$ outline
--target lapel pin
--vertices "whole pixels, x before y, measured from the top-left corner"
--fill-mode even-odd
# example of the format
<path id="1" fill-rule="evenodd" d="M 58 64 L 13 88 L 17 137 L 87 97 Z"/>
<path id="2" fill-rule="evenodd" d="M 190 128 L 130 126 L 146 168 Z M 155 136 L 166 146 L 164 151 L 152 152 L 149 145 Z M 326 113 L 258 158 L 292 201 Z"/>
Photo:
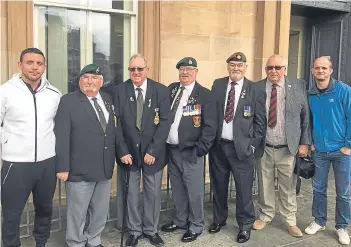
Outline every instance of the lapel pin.
<path id="1" fill-rule="evenodd" d="M 150 109 L 151 105 L 151 99 L 149 99 L 149 103 L 148 106 Z"/>
<path id="2" fill-rule="evenodd" d="M 289 83 L 288 86 L 289 90 L 291 87 L 291 85 Z"/>
<path id="3" fill-rule="evenodd" d="M 134 100 L 134 98 L 132 97 L 130 97 L 130 101 L 133 102 Z"/>

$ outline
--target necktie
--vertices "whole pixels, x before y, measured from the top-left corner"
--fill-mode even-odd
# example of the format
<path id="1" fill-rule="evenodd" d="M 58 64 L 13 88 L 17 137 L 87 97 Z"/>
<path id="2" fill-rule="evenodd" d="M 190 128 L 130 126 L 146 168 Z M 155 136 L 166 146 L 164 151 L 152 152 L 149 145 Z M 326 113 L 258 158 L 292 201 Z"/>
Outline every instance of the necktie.
<path id="1" fill-rule="evenodd" d="M 172 123 L 174 122 L 175 116 L 180 103 L 181 97 L 182 99 L 183 92 L 185 88 L 186 87 L 182 86 L 180 87 L 180 91 L 179 93 L 174 101 L 173 105 L 171 109 L 171 113 L 172 115 L 171 114 Z"/>
<path id="2" fill-rule="evenodd" d="M 136 125 L 139 130 L 141 130 L 141 126 L 143 110 L 144 98 L 143 100 L 142 89 L 140 88 L 136 88 L 137 92 L 138 90 L 137 101 L 137 114 Z"/>
<path id="3" fill-rule="evenodd" d="M 92 99 L 94 103 L 94 106 L 98 114 L 100 123 L 102 128 L 105 133 L 106 130 L 106 125 L 107 127 L 106 120 L 106 119 L 101 107 L 100 106 L 97 101 L 97 98 L 93 97 Z"/>
<path id="4" fill-rule="evenodd" d="M 270 102 L 269 111 L 268 122 L 268 126 L 273 129 L 276 126 L 277 122 L 277 91 L 276 86 L 274 83 L 272 86 Z"/>
<path id="5" fill-rule="evenodd" d="M 224 120 L 225 118 L 226 123 L 227 123 L 231 122 L 234 118 L 234 113 L 235 95 L 235 85 L 238 83 L 234 82 L 231 82 L 231 88 L 229 92 L 228 93 L 227 102 L 226 106 Z"/>

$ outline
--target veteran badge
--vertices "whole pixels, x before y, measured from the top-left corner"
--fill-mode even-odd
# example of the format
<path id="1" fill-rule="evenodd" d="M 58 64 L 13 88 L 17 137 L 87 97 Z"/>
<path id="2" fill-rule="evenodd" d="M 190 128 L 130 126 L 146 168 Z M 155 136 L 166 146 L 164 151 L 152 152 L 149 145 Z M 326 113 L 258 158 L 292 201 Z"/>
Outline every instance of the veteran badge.
<path id="1" fill-rule="evenodd" d="M 195 128 L 197 128 L 201 126 L 201 116 L 193 116 L 193 123 Z"/>
<path id="2" fill-rule="evenodd" d="M 245 118 L 249 118 L 252 117 L 252 107 L 250 106 L 244 106 L 244 116 Z"/>

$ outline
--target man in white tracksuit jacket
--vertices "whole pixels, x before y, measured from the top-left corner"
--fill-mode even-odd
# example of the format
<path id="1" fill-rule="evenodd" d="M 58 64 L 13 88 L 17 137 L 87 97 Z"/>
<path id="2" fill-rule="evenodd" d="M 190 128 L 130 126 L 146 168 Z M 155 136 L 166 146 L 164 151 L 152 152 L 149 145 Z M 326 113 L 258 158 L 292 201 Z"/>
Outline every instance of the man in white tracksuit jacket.
<path id="1" fill-rule="evenodd" d="M 3 247 L 14 247 L 20 246 L 20 222 L 24 207 L 31 192 L 33 193 L 33 199 L 35 210 L 35 219 L 33 233 L 37 247 L 44 247 L 50 235 L 52 211 L 52 201 L 56 185 L 55 162 L 55 149 L 54 120 L 60 99 L 61 93 L 42 76 L 46 68 L 44 55 L 38 48 L 26 48 L 21 54 L 18 64 L 22 74 L 16 74 L 8 81 L 0 86 L 0 122 L 2 129 L 0 136 L 1 144 L 1 157 L 3 165 L 1 169 L 1 198 L 3 218 L 2 235 Z"/>

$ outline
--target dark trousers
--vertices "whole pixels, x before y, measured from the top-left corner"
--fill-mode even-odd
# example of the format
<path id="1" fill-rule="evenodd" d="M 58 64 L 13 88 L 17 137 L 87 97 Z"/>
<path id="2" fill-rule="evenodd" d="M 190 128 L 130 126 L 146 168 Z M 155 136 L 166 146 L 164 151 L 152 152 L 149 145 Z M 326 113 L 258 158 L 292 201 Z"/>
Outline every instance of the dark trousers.
<path id="1" fill-rule="evenodd" d="M 56 186 L 55 161 L 55 156 L 46 160 L 38 162 L 20 162 L 20 163 L 4 161 L 1 170 L 1 198 L 3 218 L 2 235 L 3 247 L 14 247 L 21 246 L 20 239 L 20 223 L 23 210 L 30 194 L 32 191 L 33 197 L 33 201 L 35 209 L 35 217 L 33 235 L 37 243 L 46 243 L 50 236 L 52 212 L 52 201 Z"/>
<path id="2" fill-rule="evenodd" d="M 232 172 L 234 178 L 236 191 L 236 219 L 240 230 L 250 230 L 255 219 L 255 215 L 253 201 L 253 197 L 252 193 L 254 173 L 255 161 L 254 155 L 250 156 L 248 159 L 243 161 L 238 159 L 233 142 L 225 142 L 221 141 L 220 146 L 213 148 L 210 153 L 210 168 L 211 184 L 213 192 L 213 217 L 214 223 L 222 223 L 226 221 L 228 216 L 228 205 L 227 201 L 230 172 Z"/>

